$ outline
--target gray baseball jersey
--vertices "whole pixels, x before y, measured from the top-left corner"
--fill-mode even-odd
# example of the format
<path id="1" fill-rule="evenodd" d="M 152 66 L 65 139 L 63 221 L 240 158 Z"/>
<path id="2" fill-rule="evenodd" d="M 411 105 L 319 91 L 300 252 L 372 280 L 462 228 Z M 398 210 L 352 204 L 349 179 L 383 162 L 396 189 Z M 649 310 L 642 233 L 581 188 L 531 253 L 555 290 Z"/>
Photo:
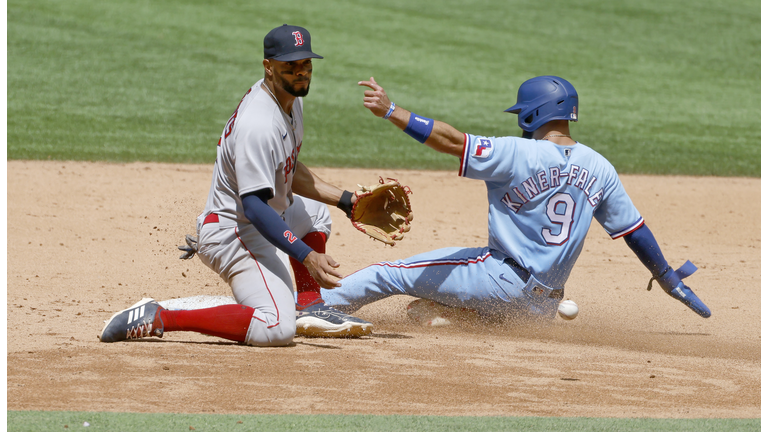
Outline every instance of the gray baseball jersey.
<path id="1" fill-rule="evenodd" d="M 295 98 L 290 116 L 284 113 L 271 93 L 261 85 L 264 80 L 259 80 L 245 95 L 224 128 L 218 143 L 217 155 L 211 187 L 204 212 L 198 218 L 198 227 L 209 213 L 219 214 L 221 226 L 249 225 L 250 221 L 245 216 L 241 199 L 241 195 L 267 188 L 272 190 L 274 196 L 268 203 L 280 215 L 289 207 L 293 200 L 291 188 L 297 160 L 303 137 L 303 99 Z"/>
<path id="2" fill-rule="evenodd" d="M 261 80 L 248 90 L 223 130 L 219 140 L 210 191 L 204 212 L 198 217 L 198 255 L 202 262 L 218 273 L 231 287 L 237 303 L 254 308 L 254 315 L 246 337 L 246 344 L 268 346 L 284 344 L 291 340 L 295 332 L 295 311 L 292 281 L 288 256 L 268 241 L 245 216 L 241 195 L 267 188 L 273 191 L 274 196 L 268 204 L 282 216 L 294 235 L 300 238 L 313 231 L 319 231 L 329 235 L 331 226 L 330 213 L 325 205 L 319 202 L 292 195 L 291 188 L 297 160 L 303 137 L 302 98 L 295 98 L 290 115 L 285 114 L 271 93 L 263 87 Z"/>

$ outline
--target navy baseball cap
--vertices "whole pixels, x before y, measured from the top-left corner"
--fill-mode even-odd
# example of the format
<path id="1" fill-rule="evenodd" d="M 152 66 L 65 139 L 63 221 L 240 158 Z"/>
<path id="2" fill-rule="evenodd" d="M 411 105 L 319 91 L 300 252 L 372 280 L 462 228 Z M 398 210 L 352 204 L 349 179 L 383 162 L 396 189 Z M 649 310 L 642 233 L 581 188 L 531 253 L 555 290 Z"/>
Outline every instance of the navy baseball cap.
<path id="1" fill-rule="evenodd" d="M 284 24 L 281 26 L 273 29 L 264 37 L 264 58 L 287 62 L 312 58 L 317 58 L 322 59 L 323 57 L 312 52 L 311 49 L 311 37 L 308 31 L 301 27 Z"/>

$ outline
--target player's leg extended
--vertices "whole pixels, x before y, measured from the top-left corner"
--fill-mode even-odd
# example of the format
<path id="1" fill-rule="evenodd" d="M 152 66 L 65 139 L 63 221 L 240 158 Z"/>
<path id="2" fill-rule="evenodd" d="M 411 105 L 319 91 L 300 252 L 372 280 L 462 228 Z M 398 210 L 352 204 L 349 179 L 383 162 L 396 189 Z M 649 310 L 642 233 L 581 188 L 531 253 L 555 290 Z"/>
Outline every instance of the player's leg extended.
<path id="1" fill-rule="evenodd" d="M 284 218 L 293 233 L 314 250 L 320 253 L 326 253 L 326 243 L 331 231 L 332 223 L 330 212 L 325 204 L 298 196 L 294 196 L 294 203 L 285 211 Z M 289 258 L 296 284 L 297 298 L 297 309 L 302 309 L 318 303 L 322 302 L 319 285 L 310 274 L 304 265 L 293 258 Z"/>
<path id="2" fill-rule="evenodd" d="M 182 331 L 191 331 L 241 342 L 246 341 L 246 336 L 254 310 L 248 307 L 239 305 L 228 305 L 210 308 L 190 310 L 167 310 L 152 298 L 145 298 L 132 306 L 115 314 L 106 324 L 100 336 L 101 342 L 112 342 L 151 336 L 162 337 L 165 332 Z M 198 244 L 204 246 L 205 252 L 200 254 L 200 259 L 210 267 L 214 268 L 213 262 L 216 251 L 222 251 L 221 243 L 223 239 L 219 236 L 207 235 Z M 219 229 L 207 232 L 216 234 Z"/>
<path id="3" fill-rule="evenodd" d="M 322 290 L 322 295 L 328 304 L 338 309 L 351 313 L 364 305 L 392 295 L 404 294 L 433 300 L 445 305 L 482 310 L 499 300 L 504 301 L 507 297 L 488 277 L 488 263 L 493 262 L 495 266 L 497 259 L 493 257 L 488 248 L 445 248 L 393 262 L 382 262 L 367 267 L 346 277 L 341 280 L 342 287 L 331 290 Z"/>
<path id="4" fill-rule="evenodd" d="M 241 243 L 233 228 L 220 229 L 216 223 L 201 229 L 199 256 L 204 263 L 220 274 L 222 278 L 230 284 L 238 304 L 191 310 L 166 310 L 152 299 L 145 299 L 125 310 L 117 313 L 106 324 L 100 336 L 103 343 L 152 336 L 162 337 L 164 332 L 191 331 L 254 345 L 273 346 L 287 345 L 292 340 L 295 330 L 295 319 L 290 281 L 285 255 L 280 259 L 274 252 L 272 260 L 261 256 L 262 263 L 257 262 Z M 282 273 L 282 277 L 275 275 Z"/>

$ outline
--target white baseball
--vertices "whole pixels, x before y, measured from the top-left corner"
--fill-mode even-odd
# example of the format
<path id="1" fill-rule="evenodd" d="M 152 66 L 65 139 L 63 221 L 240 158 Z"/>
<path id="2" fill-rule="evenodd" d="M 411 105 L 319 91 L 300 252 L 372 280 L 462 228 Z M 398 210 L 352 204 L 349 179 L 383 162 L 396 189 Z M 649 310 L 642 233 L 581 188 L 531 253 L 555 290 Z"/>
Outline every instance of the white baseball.
<path id="1" fill-rule="evenodd" d="M 579 310 L 578 306 L 574 301 L 570 300 L 564 300 L 559 304 L 558 309 L 558 313 L 560 317 L 566 320 L 572 320 L 576 318 L 578 314 Z"/>

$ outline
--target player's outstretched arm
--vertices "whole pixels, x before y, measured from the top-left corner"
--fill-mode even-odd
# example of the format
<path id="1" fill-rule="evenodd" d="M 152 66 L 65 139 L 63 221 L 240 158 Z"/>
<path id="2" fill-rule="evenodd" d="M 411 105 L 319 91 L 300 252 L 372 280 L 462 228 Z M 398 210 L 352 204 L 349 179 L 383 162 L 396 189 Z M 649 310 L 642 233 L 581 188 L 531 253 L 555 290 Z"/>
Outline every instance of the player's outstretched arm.
<path id="1" fill-rule="evenodd" d="M 673 270 L 668 264 L 662 253 L 658 244 L 649 228 L 644 224 L 638 229 L 624 237 L 627 244 L 642 262 L 651 272 L 653 276 L 647 289 L 651 290 L 652 283 L 655 279 L 667 294 L 680 301 L 702 317 L 707 318 L 711 316 L 711 311 L 682 280 L 694 272 L 697 268 L 689 261 L 677 270 Z"/>
<path id="2" fill-rule="evenodd" d="M 344 211 L 347 217 L 351 217 L 352 207 L 358 197 L 352 192 L 341 189 L 324 181 L 302 163 L 297 160 L 292 187 L 292 191 L 299 195 L 322 202 L 322 203 L 335 206 Z"/>
<path id="3" fill-rule="evenodd" d="M 465 135 L 447 123 L 419 116 L 401 107 L 395 105 L 388 97 L 385 90 L 372 77 L 367 81 L 361 81 L 357 84 L 371 89 L 364 92 L 363 105 L 378 117 L 386 119 L 417 140 L 440 152 L 449 154 L 459 157 L 463 155 Z"/>
<path id="4" fill-rule="evenodd" d="M 326 182 L 319 177 L 301 162 L 297 160 L 292 186 L 292 191 L 297 194 L 329 205 L 336 205 L 342 196 L 343 190 Z"/>

